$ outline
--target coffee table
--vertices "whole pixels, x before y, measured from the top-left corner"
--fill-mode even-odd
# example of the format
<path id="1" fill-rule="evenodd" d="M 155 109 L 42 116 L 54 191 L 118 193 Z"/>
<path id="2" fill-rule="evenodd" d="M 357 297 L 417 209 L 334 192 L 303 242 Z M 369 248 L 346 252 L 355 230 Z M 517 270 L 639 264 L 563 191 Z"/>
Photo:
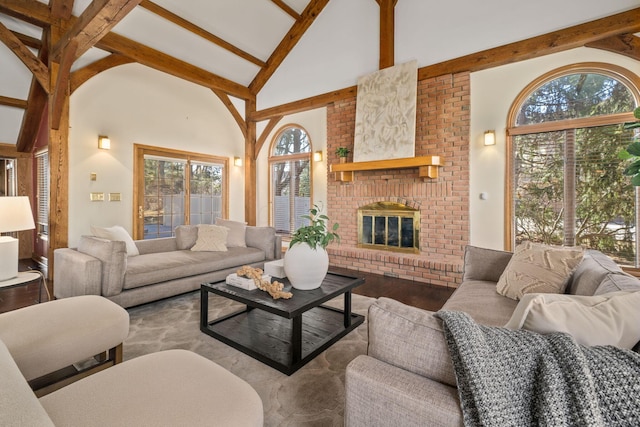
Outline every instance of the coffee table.
<path id="1" fill-rule="evenodd" d="M 201 285 L 201 299 L 200 330 L 205 333 L 288 375 L 292 374 L 334 343 L 364 322 L 364 316 L 351 312 L 351 290 L 365 282 L 363 278 L 355 277 L 329 272 L 325 278 L 320 288 L 313 290 L 294 290 L 287 279 L 277 279 L 285 285 L 284 290 L 292 292 L 294 296 L 289 300 L 282 299 L 274 300 L 269 294 L 258 289 L 250 291 L 228 285 L 224 282 L 206 283 Z M 208 311 L 209 303 L 209 292 L 245 304 L 245 309 L 210 321 Z M 342 294 L 344 298 L 344 310 L 320 305 Z"/>

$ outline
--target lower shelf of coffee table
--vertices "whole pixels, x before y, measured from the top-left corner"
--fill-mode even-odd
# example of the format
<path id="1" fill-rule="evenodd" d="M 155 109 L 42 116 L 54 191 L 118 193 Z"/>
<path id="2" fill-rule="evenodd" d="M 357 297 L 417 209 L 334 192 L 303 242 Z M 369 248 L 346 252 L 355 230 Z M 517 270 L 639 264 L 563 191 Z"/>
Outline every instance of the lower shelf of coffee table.
<path id="1" fill-rule="evenodd" d="M 352 313 L 350 325 L 345 327 L 344 311 L 324 306 L 319 306 L 302 313 L 301 358 L 298 362 L 293 362 L 293 321 L 259 309 L 244 310 L 209 322 L 207 326 L 200 328 L 203 332 L 284 373 L 290 375 L 299 369 L 341 338 L 364 322 L 364 316 Z"/>

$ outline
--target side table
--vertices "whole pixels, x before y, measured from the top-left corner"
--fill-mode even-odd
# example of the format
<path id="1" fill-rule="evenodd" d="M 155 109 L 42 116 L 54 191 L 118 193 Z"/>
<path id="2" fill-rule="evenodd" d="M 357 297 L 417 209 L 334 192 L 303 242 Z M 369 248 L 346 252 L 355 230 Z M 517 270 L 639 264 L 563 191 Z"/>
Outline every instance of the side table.
<path id="1" fill-rule="evenodd" d="M 27 286 L 35 282 L 35 281 L 39 281 L 38 298 L 38 303 L 41 302 L 43 282 L 41 274 L 37 272 L 31 271 L 25 271 L 23 272 L 18 272 L 18 276 L 14 278 L 3 281 L 0 281 L 0 290 L 21 286 Z"/>

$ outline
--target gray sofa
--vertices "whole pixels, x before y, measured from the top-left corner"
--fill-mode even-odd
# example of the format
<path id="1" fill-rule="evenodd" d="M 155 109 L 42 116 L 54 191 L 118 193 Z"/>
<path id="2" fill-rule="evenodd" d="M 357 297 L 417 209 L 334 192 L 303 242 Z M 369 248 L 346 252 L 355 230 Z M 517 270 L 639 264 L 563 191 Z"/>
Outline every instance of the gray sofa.
<path id="1" fill-rule="evenodd" d="M 362 355 L 353 360 L 346 368 L 346 392 L 345 425 L 349 427 L 360 426 L 440 426 L 463 425 L 455 376 L 448 348 L 443 335 L 441 320 L 431 312 L 408 306 L 389 298 L 379 298 L 370 308 L 368 317 L 369 343 L 367 355 Z M 479 325 L 504 326 L 509 320 L 519 302 L 496 293 L 497 282 L 511 259 L 512 253 L 469 246 L 465 253 L 463 281 L 442 309 L 467 312 Z M 640 281 L 624 273 L 611 259 L 600 252 L 589 250 L 571 276 L 566 293 L 577 295 L 597 295 L 620 290 L 640 290 Z M 633 349 L 638 352 L 639 344 Z"/>
<path id="2" fill-rule="evenodd" d="M 244 242 L 246 246 L 234 246 L 223 252 L 200 251 L 196 252 L 190 250 L 197 238 L 197 225 L 176 226 L 175 237 L 134 241 L 139 253 L 135 256 L 127 256 L 126 242 L 102 239 L 92 236 L 81 236 L 77 249 L 63 248 L 54 250 L 54 294 L 57 299 L 81 295 L 101 295 L 124 307 L 129 307 L 177 295 L 198 289 L 202 283 L 224 280 L 228 274 L 235 273 L 238 267 L 245 265 L 262 268 L 265 262 L 282 257 L 281 237 L 276 235 L 274 228 L 247 226 Z"/>

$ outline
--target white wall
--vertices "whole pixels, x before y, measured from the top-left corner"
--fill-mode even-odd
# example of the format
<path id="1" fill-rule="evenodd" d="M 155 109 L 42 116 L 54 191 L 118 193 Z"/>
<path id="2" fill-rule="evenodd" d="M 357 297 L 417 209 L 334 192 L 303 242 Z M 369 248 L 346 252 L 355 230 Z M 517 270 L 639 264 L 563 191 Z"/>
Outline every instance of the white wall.
<path id="1" fill-rule="evenodd" d="M 269 175 L 268 156 L 271 143 L 277 132 L 286 125 L 297 125 L 306 130 L 311 142 L 312 152 L 323 151 L 323 160 L 319 162 L 312 161 L 312 177 L 313 181 L 312 196 L 312 203 L 322 204 L 326 213 L 327 187 L 327 131 L 326 108 L 318 109 L 286 116 L 280 121 L 276 127 L 268 136 L 257 158 L 257 168 L 256 172 L 258 184 L 257 195 L 257 204 L 258 208 L 256 224 L 263 226 L 268 225 L 269 219 Z M 260 126 L 257 131 L 259 135 L 264 126 Z"/>
<path id="2" fill-rule="evenodd" d="M 640 76 L 640 62 L 600 50 L 585 48 L 580 48 L 569 51 L 471 74 L 470 182 L 471 244 L 496 249 L 504 249 L 505 171 L 506 153 L 505 148 L 507 116 L 512 103 L 521 91 L 536 78 L 552 70 L 566 65 L 584 62 L 602 62 L 619 65 Z M 485 147 L 482 142 L 484 131 L 491 129 L 496 131 L 496 146 Z M 481 192 L 487 192 L 488 200 L 480 200 L 479 196 Z"/>
<path id="3" fill-rule="evenodd" d="M 109 226 L 118 224 L 124 226 L 131 234 L 133 217 L 133 143 L 208 154 L 225 157 L 244 156 L 244 138 L 238 126 L 226 108 L 210 90 L 137 64 L 129 64 L 106 71 L 91 79 L 73 93 L 70 102 L 70 127 L 69 150 L 70 161 L 69 184 L 69 247 L 76 246 L 80 236 L 90 232 L 90 225 Z M 236 220 L 244 220 L 244 184 L 244 168 L 234 167 L 230 161 L 230 193 L 229 218 Z M 121 192 L 122 202 L 90 202 L 89 192 Z M 106 152 L 97 148 L 97 135 L 109 135 L 112 149 Z M 89 175 L 94 171 L 98 179 L 92 182 Z"/>

